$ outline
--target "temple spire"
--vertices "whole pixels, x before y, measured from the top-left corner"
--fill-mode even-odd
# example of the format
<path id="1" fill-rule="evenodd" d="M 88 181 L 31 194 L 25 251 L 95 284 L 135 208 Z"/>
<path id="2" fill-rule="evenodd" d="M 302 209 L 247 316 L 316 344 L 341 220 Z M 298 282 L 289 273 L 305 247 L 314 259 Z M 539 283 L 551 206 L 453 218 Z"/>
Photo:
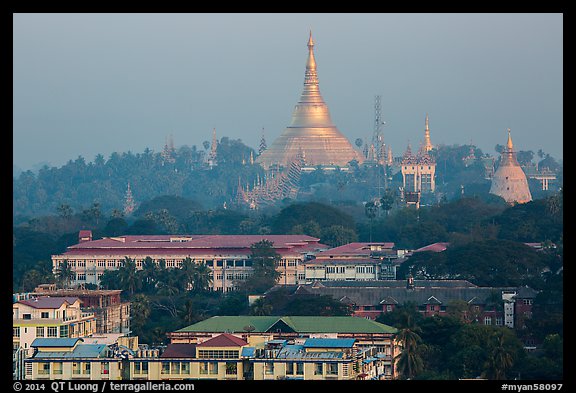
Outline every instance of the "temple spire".
<path id="1" fill-rule="evenodd" d="M 332 121 L 328 108 L 320 92 L 314 50 L 315 43 L 310 30 L 309 38 L 307 42 L 308 54 L 305 70 L 305 76 L 302 93 L 292 113 L 292 118 L 289 126 L 284 131 L 266 150 L 262 151 L 256 161 L 266 169 L 272 167 L 288 169 L 301 146 L 306 149 L 306 163 L 311 166 L 325 165 L 345 167 L 352 159 L 362 163 L 363 157 L 354 148 L 346 138 L 337 128 Z"/>
<path id="2" fill-rule="evenodd" d="M 433 146 L 430 139 L 429 120 L 428 113 L 426 113 L 425 124 L 425 137 L 423 149 L 427 152 L 431 150 L 432 150 Z"/>
<path id="3" fill-rule="evenodd" d="M 507 147 L 508 151 L 513 151 L 513 145 L 511 135 L 511 131 L 509 127 L 508 130 L 507 128 L 508 134 Z"/>

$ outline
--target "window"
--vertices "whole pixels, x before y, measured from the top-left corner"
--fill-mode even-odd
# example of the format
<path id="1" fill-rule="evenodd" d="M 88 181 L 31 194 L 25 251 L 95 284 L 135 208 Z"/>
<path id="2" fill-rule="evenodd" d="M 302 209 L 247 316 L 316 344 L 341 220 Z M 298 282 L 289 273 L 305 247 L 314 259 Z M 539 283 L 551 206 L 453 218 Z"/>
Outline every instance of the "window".
<path id="1" fill-rule="evenodd" d="M 78 362 L 73 362 L 72 367 L 72 373 L 79 376 L 81 368 L 80 367 L 80 363 Z"/>
<path id="2" fill-rule="evenodd" d="M 338 375 L 338 364 L 336 363 L 328 363 L 327 366 L 327 375 Z"/>
<path id="3" fill-rule="evenodd" d="M 503 318 L 501 317 L 496 317 L 496 325 L 498 326 L 502 326 L 503 324 Z"/>
<path id="4" fill-rule="evenodd" d="M 54 362 L 56 363 L 52 363 L 52 370 L 53 374 L 61 375 L 62 373 L 62 362 Z"/>
<path id="5" fill-rule="evenodd" d="M 201 362 L 199 365 L 199 373 L 203 375 L 206 374 L 208 374 L 208 362 Z"/>
<path id="6" fill-rule="evenodd" d="M 323 373 L 323 363 L 314 363 L 314 375 L 322 375 Z"/>
<path id="7" fill-rule="evenodd" d="M 486 316 L 484 319 L 484 324 L 487 325 L 492 325 L 492 318 L 490 316 Z"/>
<path id="8" fill-rule="evenodd" d="M 47 337 L 57 337 L 58 329 L 58 327 L 49 327 L 47 328 L 48 332 Z"/>
<path id="9" fill-rule="evenodd" d="M 40 338 L 44 337 L 45 332 L 45 328 L 43 327 L 36 327 L 36 337 L 40 337 Z"/>
<path id="10" fill-rule="evenodd" d="M 41 312 L 41 317 L 42 319 L 46 319 L 49 318 L 49 312 Z"/>
<path id="11" fill-rule="evenodd" d="M 228 375 L 236 375 L 237 373 L 237 363 L 235 362 L 226 362 L 225 368 L 227 376 Z"/>
<path id="12" fill-rule="evenodd" d="M 531 305 L 533 304 L 533 300 L 531 299 L 523 299 L 523 304 L 526 305 Z"/>
<path id="13" fill-rule="evenodd" d="M 169 374 L 170 372 L 170 363 L 168 362 L 162 362 L 161 365 L 161 374 Z"/>
<path id="14" fill-rule="evenodd" d="M 22 317 L 22 319 L 27 320 L 31 320 L 32 318 L 31 319 L 31 314 L 23 314 Z"/>
<path id="15" fill-rule="evenodd" d="M 137 375 L 144 374 L 148 374 L 148 363 L 146 362 L 134 362 L 134 374 Z"/>
<path id="16" fill-rule="evenodd" d="M 208 358 L 229 359 L 235 359 L 239 358 L 239 351 L 237 350 L 200 350 L 198 353 L 198 357 L 201 358 Z"/>
<path id="17" fill-rule="evenodd" d="M 101 374 L 109 374 L 109 362 L 102 362 L 101 365 Z"/>
<path id="18" fill-rule="evenodd" d="M 181 374 L 190 374 L 190 363 L 188 362 L 182 362 L 181 365 Z"/>
<path id="19" fill-rule="evenodd" d="M 41 375 L 49 375 L 50 373 L 50 363 L 38 363 L 38 374 Z"/>
<path id="20" fill-rule="evenodd" d="M 290 362 L 286 364 L 286 374 L 294 374 L 294 363 Z"/>
<path id="21" fill-rule="evenodd" d="M 13 337 L 20 337 L 20 327 L 13 327 Z"/>
<path id="22" fill-rule="evenodd" d="M 266 375 L 270 375 L 274 373 L 274 363 L 272 362 L 265 362 L 265 373 Z"/>
<path id="23" fill-rule="evenodd" d="M 386 305 L 386 310 L 387 312 L 391 312 L 392 310 L 392 305 Z"/>
<path id="24" fill-rule="evenodd" d="M 61 326 L 60 327 L 60 337 L 63 338 L 67 338 L 68 336 L 68 325 L 63 325 Z"/>
<path id="25" fill-rule="evenodd" d="M 302 362 L 296 362 L 296 374 L 299 375 L 303 375 L 304 373 L 304 363 Z"/>
<path id="26" fill-rule="evenodd" d="M 91 372 L 91 363 L 87 362 L 84 362 L 83 364 L 82 373 L 85 374 L 90 374 Z"/>
<path id="27" fill-rule="evenodd" d="M 180 374 L 180 362 L 173 362 L 175 363 L 171 363 L 171 374 Z"/>

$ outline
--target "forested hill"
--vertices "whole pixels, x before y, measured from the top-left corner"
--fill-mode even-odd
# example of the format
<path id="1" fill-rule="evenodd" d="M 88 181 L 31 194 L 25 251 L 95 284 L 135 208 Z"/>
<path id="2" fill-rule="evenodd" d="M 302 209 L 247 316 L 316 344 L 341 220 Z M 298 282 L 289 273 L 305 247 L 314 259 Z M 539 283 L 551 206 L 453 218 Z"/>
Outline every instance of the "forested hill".
<path id="1" fill-rule="evenodd" d="M 218 144 L 218 165 L 209 170 L 205 157 L 209 151 L 195 147 L 182 146 L 169 154 L 155 153 L 148 149 L 141 153 L 112 153 L 107 160 L 99 153 L 91 163 L 80 156 L 59 168 L 43 166 L 36 175 L 30 171 L 23 172 L 13 180 L 13 215 L 18 222 L 18 217 L 32 217 L 55 213 L 60 205 L 66 205 L 77 212 L 98 202 L 103 212 L 122 211 L 128 183 L 137 203 L 152 199 L 160 195 L 184 195 L 196 201 L 206 208 L 220 206 L 232 196 L 236 195 L 239 179 L 244 184 L 253 184 L 258 176 L 263 177 L 263 169 L 258 165 L 250 165 L 250 155 L 256 156 L 255 152 L 240 141 L 223 137 Z"/>
<path id="2" fill-rule="evenodd" d="M 163 195 L 181 196 L 193 200 L 204 209 L 217 209 L 235 202 L 239 184 L 252 188 L 255 183 L 265 178 L 265 173 L 260 165 L 251 163 L 251 157 L 255 159 L 258 153 L 240 141 L 222 137 L 217 146 L 216 165 L 209 166 L 210 144 L 205 142 L 202 148 L 182 146 L 177 149 L 166 148 L 161 152 L 153 152 L 149 148 L 140 153 L 112 153 L 107 160 L 100 153 L 91 162 L 80 156 L 59 168 L 44 166 L 35 173 L 31 171 L 21 172 L 13 181 L 13 216 L 15 224 L 32 218 L 56 213 L 62 208 L 68 209 L 67 214 L 82 212 L 96 204 L 102 213 L 109 215 L 123 210 L 128 184 L 137 205 Z M 435 203 L 437 198 L 448 199 L 461 198 L 464 190 L 467 196 L 488 195 L 491 181 L 486 178 L 486 168 L 483 159 L 490 157 L 471 145 L 455 145 L 451 146 L 440 146 L 432 151 L 437 163 L 436 174 L 436 194 L 422 197 L 425 204 Z M 360 206 L 374 197 L 380 180 L 377 168 L 355 165 L 350 172 L 318 170 L 301 175 L 299 200 L 313 200 L 343 203 Z M 536 165 L 553 169 L 559 178 L 552 183 L 549 191 L 543 192 L 537 180 L 529 179 L 530 188 L 534 199 L 546 198 L 556 192 L 562 183 L 562 167 L 549 155 L 539 154 L 541 159 Z M 387 188 L 396 191 L 402 184 L 402 173 L 390 169 Z M 522 163 L 534 167 L 534 153 L 519 151 L 517 159 Z"/>

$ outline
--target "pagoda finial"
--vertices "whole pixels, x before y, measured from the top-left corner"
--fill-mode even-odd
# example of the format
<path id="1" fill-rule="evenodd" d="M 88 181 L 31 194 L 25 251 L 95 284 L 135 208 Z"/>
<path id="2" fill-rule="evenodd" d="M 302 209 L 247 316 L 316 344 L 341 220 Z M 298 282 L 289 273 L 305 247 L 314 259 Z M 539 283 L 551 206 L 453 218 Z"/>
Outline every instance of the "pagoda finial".
<path id="1" fill-rule="evenodd" d="M 312 36 L 312 30 L 310 28 L 309 40 L 307 45 L 311 51 L 314 45 L 314 42 Z"/>
<path id="2" fill-rule="evenodd" d="M 508 130 L 507 128 L 508 134 L 507 149 L 510 151 L 514 150 L 513 149 L 513 145 L 510 131 L 511 131 L 509 127 Z"/>

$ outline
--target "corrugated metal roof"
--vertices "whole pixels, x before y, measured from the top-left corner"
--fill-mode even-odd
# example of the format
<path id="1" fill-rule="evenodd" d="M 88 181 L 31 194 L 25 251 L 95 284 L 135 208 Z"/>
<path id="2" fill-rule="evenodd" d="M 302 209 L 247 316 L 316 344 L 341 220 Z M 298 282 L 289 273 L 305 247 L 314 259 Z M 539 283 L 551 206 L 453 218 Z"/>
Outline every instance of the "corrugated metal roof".
<path id="1" fill-rule="evenodd" d="M 282 329 L 286 326 L 295 332 L 300 333 L 395 333 L 397 329 L 368 319 L 348 316 L 326 317 L 320 316 L 215 316 L 181 329 L 176 332 L 222 332 L 237 333 L 241 332 L 245 333 L 249 331 L 257 333 L 271 332 L 275 332 L 277 328 Z M 245 330 L 251 325 L 254 329 L 250 330 Z"/>
<path id="2" fill-rule="evenodd" d="M 77 341 L 83 342 L 83 338 L 37 338 L 31 343 L 31 347 L 73 347 L 79 342 Z"/>
<path id="3" fill-rule="evenodd" d="M 348 339 L 319 338 L 307 338 L 304 344 L 304 348 L 352 348 L 356 340 L 352 338 Z"/>
<path id="4" fill-rule="evenodd" d="M 103 344 L 78 344 L 72 352 L 62 351 L 38 352 L 34 355 L 34 358 L 97 358 L 104 357 L 107 349 L 107 345 Z"/>

